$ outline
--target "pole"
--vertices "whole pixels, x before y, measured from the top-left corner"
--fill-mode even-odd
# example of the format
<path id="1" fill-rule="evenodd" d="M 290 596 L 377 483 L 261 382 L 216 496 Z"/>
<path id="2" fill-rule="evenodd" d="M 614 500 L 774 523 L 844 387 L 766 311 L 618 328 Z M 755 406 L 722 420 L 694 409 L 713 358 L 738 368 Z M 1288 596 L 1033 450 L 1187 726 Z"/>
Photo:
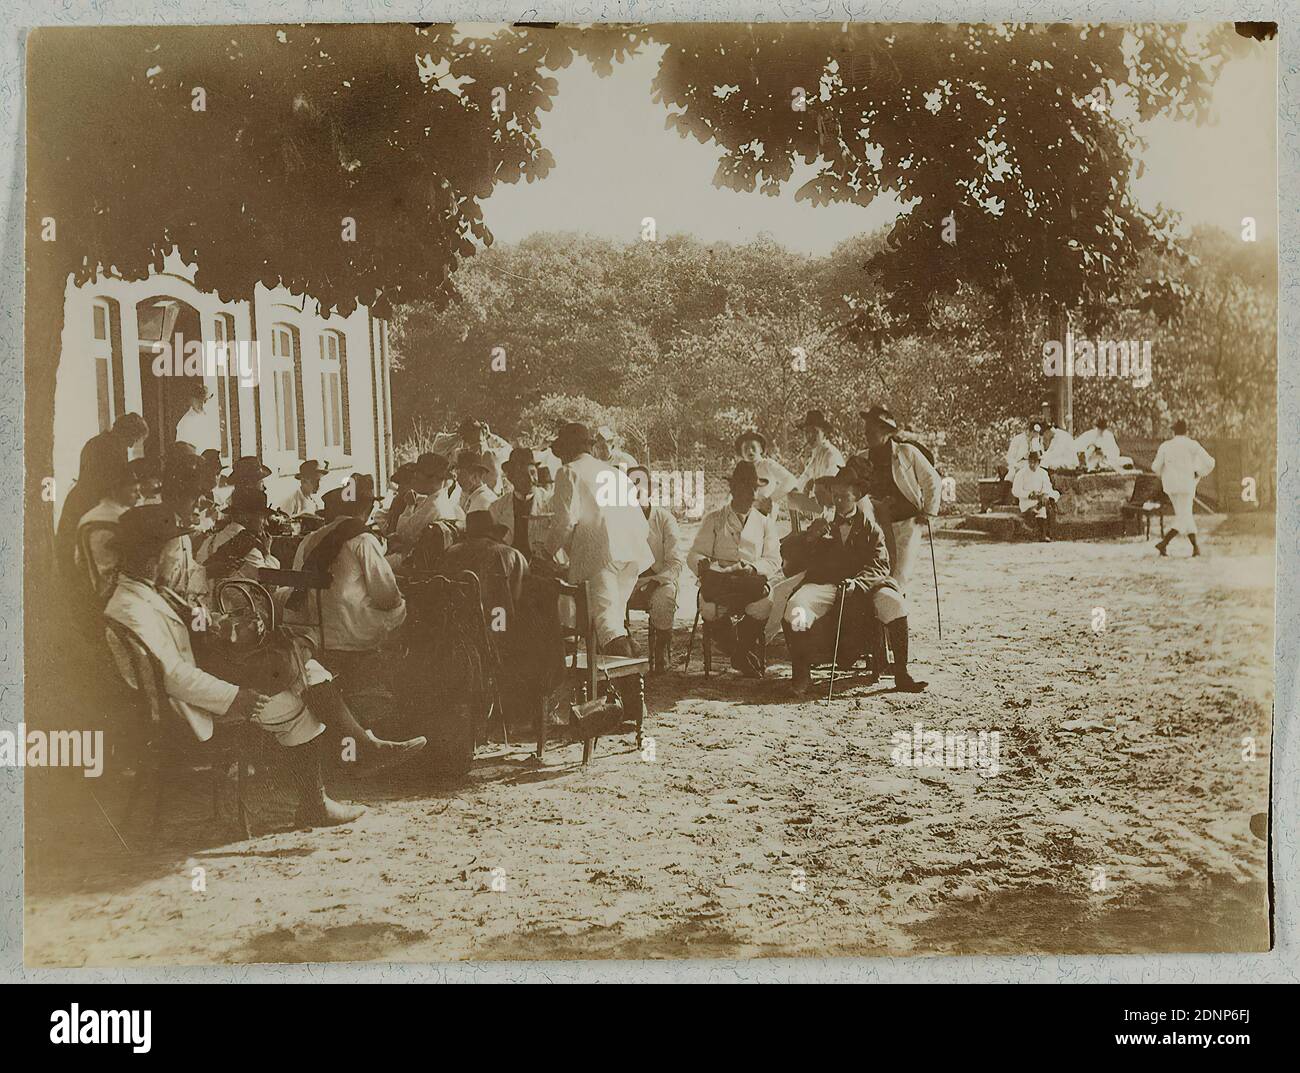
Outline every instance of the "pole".
<path id="1" fill-rule="evenodd" d="M 833 690 L 838 659 L 838 652 L 844 608 L 847 596 L 847 587 L 841 582 L 840 589 L 840 603 L 835 640 L 833 657 L 827 703 L 829 705 L 833 696 Z"/>
<path id="2" fill-rule="evenodd" d="M 938 625 L 938 636 L 942 641 L 942 625 L 940 605 L 939 586 L 937 578 L 937 568 L 931 523 L 927 515 L 926 521 L 932 561 L 932 573 L 934 582 L 936 605 L 936 613 Z"/>

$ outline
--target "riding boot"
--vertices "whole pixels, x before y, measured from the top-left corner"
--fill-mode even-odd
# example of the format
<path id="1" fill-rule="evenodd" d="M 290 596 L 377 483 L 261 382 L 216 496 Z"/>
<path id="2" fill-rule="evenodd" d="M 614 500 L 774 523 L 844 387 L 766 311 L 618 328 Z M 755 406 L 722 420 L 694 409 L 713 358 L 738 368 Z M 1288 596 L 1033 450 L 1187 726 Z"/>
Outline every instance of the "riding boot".
<path id="1" fill-rule="evenodd" d="M 886 649 L 884 624 L 872 613 L 867 618 L 866 627 L 868 648 L 870 656 L 870 676 L 873 681 L 878 681 L 880 677 L 889 673 L 888 654 Z"/>
<path id="2" fill-rule="evenodd" d="M 805 636 L 793 630 L 789 623 L 783 623 L 782 627 L 791 661 L 792 671 L 790 690 L 796 695 L 806 694 L 813 688 L 811 677 L 811 661 L 807 648 Z"/>
<path id="3" fill-rule="evenodd" d="M 349 774 L 368 776 L 413 757 L 425 747 L 427 740 L 422 735 L 400 742 L 380 739 L 356 720 L 335 681 L 329 680 L 307 688 L 304 698 L 310 710 L 329 730 L 333 738 L 352 742 L 355 767 Z"/>
<path id="4" fill-rule="evenodd" d="M 921 692 L 929 683 L 913 679 L 907 671 L 909 639 L 907 619 L 905 615 L 886 624 L 886 629 L 895 658 L 895 686 L 899 692 Z"/>
<path id="5" fill-rule="evenodd" d="M 708 633 L 711 646 L 726 656 L 730 657 L 736 648 L 736 629 L 729 612 L 720 608 L 718 617 L 710 622 L 705 622 L 705 629 Z"/>
<path id="6" fill-rule="evenodd" d="M 670 629 L 665 630 L 655 629 L 651 641 L 653 648 L 654 656 L 653 663 L 657 669 L 655 673 L 660 674 L 666 673 L 670 668 L 672 655 L 672 633 Z"/>
<path id="7" fill-rule="evenodd" d="M 766 622 L 745 615 L 737 628 L 737 642 L 731 658 L 732 667 L 748 677 L 763 677 L 762 664 L 758 654 L 758 649 Z"/>
<path id="8" fill-rule="evenodd" d="M 1200 556 L 1199 547 L 1197 541 L 1197 535 L 1194 533 L 1189 533 L 1187 536 L 1193 550 L 1193 557 Z"/>
<path id="9" fill-rule="evenodd" d="M 336 802 L 327 795 L 323 782 L 321 756 L 326 735 L 322 734 L 309 743 L 286 749 L 286 762 L 298 796 L 298 803 L 294 819 L 296 825 L 309 827 L 341 825 L 355 821 L 367 811 L 364 807 Z"/>
<path id="10" fill-rule="evenodd" d="M 1156 549 L 1161 556 L 1166 556 L 1169 543 L 1179 532 L 1175 529 L 1168 529 L 1161 541 L 1156 544 Z"/>

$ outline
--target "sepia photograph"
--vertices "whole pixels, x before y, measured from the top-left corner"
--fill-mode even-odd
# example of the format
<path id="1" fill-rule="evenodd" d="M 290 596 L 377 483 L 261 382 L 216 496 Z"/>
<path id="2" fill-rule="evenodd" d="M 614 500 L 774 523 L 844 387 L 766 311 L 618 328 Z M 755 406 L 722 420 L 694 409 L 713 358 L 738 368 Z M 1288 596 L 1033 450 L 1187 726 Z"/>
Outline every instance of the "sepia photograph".
<path id="1" fill-rule="evenodd" d="M 1256 953 L 1274 947 L 1271 855 L 1279 375 L 1278 26 L 1251 22 L 766 22 L 42 26 L 25 39 L 24 468 L 20 679 L 0 724 L 0 772 L 23 801 L 22 956 L 28 969 L 378 963 Z"/>

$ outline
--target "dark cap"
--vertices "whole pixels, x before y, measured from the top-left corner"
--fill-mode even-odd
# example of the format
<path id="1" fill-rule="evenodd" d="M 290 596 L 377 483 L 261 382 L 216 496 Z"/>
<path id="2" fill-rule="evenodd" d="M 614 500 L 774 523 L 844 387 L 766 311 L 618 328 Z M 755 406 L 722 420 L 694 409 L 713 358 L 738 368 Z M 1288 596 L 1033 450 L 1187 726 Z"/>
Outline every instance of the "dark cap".
<path id="1" fill-rule="evenodd" d="M 414 462 L 410 464 L 409 474 L 413 476 L 418 475 L 427 475 L 436 480 L 445 478 L 448 474 L 450 468 L 447 459 L 441 455 L 431 452 L 425 452 L 420 454 Z"/>
<path id="2" fill-rule="evenodd" d="M 492 466 L 480 452 L 472 450 L 459 450 L 456 455 L 455 468 L 476 468 L 488 475 L 492 472 Z"/>
<path id="3" fill-rule="evenodd" d="M 758 442 L 762 451 L 766 454 L 767 448 L 767 441 L 764 435 L 756 430 L 748 430 L 741 433 L 735 440 L 735 452 L 739 454 L 745 443 L 752 440 Z"/>
<path id="4" fill-rule="evenodd" d="M 276 513 L 269 503 L 265 491 L 257 485 L 237 485 L 233 491 L 229 504 L 228 511 L 234 513 L 244 513 L 270 515 Z"/>
<path id="5" fill-rule="evenodd" d="M 245 456 L 238 459 L 232 466 L 230 478 L 233 485 L 255 485 L 271 475 L 271 470 L 267 467 L 255 456 Z"/>
<path id="6" fill-rule="evenodd" d="M 866 472 L 852 458 L 834 474 L 827 478 L 827 484 L 833 487 L 837 485 L 848 485 L 860 490 L 865 490 L 869 483 Z"/>
<path id="7" fill-rule="evenodd" d="M 594 441 L 593 435 L 589 427 L 579 422 L 571 422 L 563 425 L 550 445 L 551 450 L 557 454 L 560 449 L 567 449 L 590 448 Z"/>
<path id="8" fill-rule="evenodd" d="M 521 464 L 526 465 L 538 465 L 539 462 L 533 449 L 521 446 L 517 446 L 512 449 L 507 461 L 507 465 L 516 466 Z"/>
<path id="9" fill-rule="evenodd" d="M 509 531 L 506 526 L 495 523 L 489 510 L 470 511 L 466 516 L 464 534 L 466 538 L 487 537 L 497 541 L 503 541 Z"/>
<path id="10" fill-rule="evenodd" d="M 312 459 L 301 462 L 297 475 L 300 478 L 307 476 L 325 476 L 329 471 L 329 463 Z"/>
<path id="11" fill-rule="evenodd" d="M 768 484 L 767 479 L 759 477 L 755 465 L 750 462 L 741 460 L 736 463 L 732 474 L 728 477 L 728 481 L 732 486 L 739 485 L 751 487 L 755 490 Z"/>
<path id="12" fill-rule="evenodd" d="M 807 430 L 815 427 L 820 428 L 828 434 L 831 430 L 831 425 L 819 408 L 807 411 L 803 420 L 799 425 L 795 426 L 797 430 Z"/>
<path id="13" fill-rule="evenodd" d="M 349 506 L 359 503 L 368 508 L 377 500 L 374 477 L 369 474 L 362 473 L 351 476 L 342 486 L 330 490 L 321 496 L 327 516 L 335 516 L 341 513 L 346 513 Z"/>

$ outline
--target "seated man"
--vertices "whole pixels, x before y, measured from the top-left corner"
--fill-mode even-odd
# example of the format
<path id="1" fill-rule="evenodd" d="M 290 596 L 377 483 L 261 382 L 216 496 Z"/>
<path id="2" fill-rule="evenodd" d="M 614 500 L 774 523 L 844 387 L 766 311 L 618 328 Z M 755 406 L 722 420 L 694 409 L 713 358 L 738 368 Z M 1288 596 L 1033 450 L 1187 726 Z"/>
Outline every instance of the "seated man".
<path id="1" fill-rule="evenodd" d="M 462 570 L 472 571 L 479 579 L 481 597 L 487 629 L 498 634 L 513 628 L 515 611 L 521 599 L 523 583 L 528 573 L 528 562 L 520 552 L 504 542 L 505 528 L 493 522 L 489 511 L 474 511 L 467 515 L 463 538 L 445 553 L 439 563 L 439 571 L 449 577 Z"/>
<path id="2" fill-rule="evenodd" d="M 1025 522 L 1036 529 L 1040 541 L 1050 542 L 1051 504 L 1060 498 L 1060 493 L 1054 490 L 1047 470 L 1041 466 L 1038 452 L 1030 451 L 1028 458 L 1028 466 L 1018 472 L 1013 482 L 1012 491 Z"/>
<path id="3" fill-rule="evenodd" d="M 262 567 L 280 568 L 279 560 L 270 553 L 270 537 L 267 531 L 267 519 L 277 512 L 269 505 L 266 494 L 259 485 L 235 485 L 224 522 L 205 542 L 199 557 L 210 582 L 236 576 L 255 581 L 259 578 L 257 572 Z"/>
<path id="4" fill-rule="evenodd" d="M 1072 470 L 1078 468 L 1078 452 L 1073 437 L 1064 429 L 1054 426 L 1049 422 L 1043 437 L 1043 447 L 1041 457 L 1042 466 L 1046 469 Z"/>
<path id="5" fill-rule="evenodd" d="M 388 556 L 390 564 L 396 568 L 402 564 L 406 555 L 416 546 L 428 526 L 434 522 L 443 521 L 462 522 L 464 516 L 450 494 L 450 471 L 446 459 L 429 451 L 420 455 L 415 462 L 410 464 L 408 485 L 416 497 L 402 512 L 388 541 Z"/>
<path id="6" fill-rule="evenodd" d="M 775 518 L 756 509 L 756 495 L 766 489 L 766 481 L 759 477 L 752 462 L 739 461 L 729 479 L 731 494 L 729 503 L 705 515 L 686 562 L 700 579 L 701 617 L 713 643 L 730 656 L 733 667 L 750 677 L 761 677 L 763 672 L 758 648 L 771 607 L 770 584 L 780 571 L 780 547 Z M 736 614 L 742 617 L 738 628 L 731 621 Z"/>
<path id="7" fill-rule="evenodd" d="M 377 532 L 386 538 L 394 533 L 401 515 L 415 500 L 415 494 L 410 487 L 412 463 L 400 463 L 389 477 L 389 489 L 380 506 L 375 509 L 372 522 Z"/>
<path id="8" fill-rule="evenodd" d="M 424 738 L 401 743 L 384 742 L 365 731 L 332 696 L 328 673 L 313 659 L 304 660 L 302 675 L 293 688 L 270 695 L 219 678 L 196 666 L 189 630 L 194 617 L 191 607 L 173 593 L 157 585 L 157 573 L 162 546 L 182 533 L 168 508 L 154 504 L 128 510 L 118 522 L 117 548 L 122 570 L 104 615 L 130 630 L 160 665 L 168 701 L 201 742 L 212 739 L 216 725 L 250 721 L 274 735 L 286 748 L 299 793 L 296 822 L 317 827 L 353 822 L 365 809 L 334 802 L 325 793 L 321 764 L 326 725 L 352 743 L 357 752 L 358 774 L 370 774 L 423 748 Z M 137 687 L 132 662 L 111 629 L 107 634 L 109 646 L 127 683 Z"/>
<path id="9" fill-rule="evenodd" d="M 206 570 L 196 559 L 191 530 L 195 529 L 199 515 L 199 504 L 204 492 L 207 479 L 197 466 L 172 466 L 165 479 L 160 500 L 179 529 L 184 531 L 165 544 L 161 553 L 158 575 L 159 584 L 183 597 L 187 602 L 194 603 L 206 598 L 208 587 Z"/>
<path id="10" fill-rule="evenodd" d="M 504 473 L 510 485 L 510 492 L 493 501 L 488 508 L 494 522 L 505 528 L 505 540 L 531 561 L 534 556 L 534 548 L 545 548 L 551 522 L 551 490 L 538 485 L 539 469 L 533 450 L 517 446 L 512 451 L 504 467 Z"/>
<path id="11" fill-rule="evenodd" d="M 113 539 L 117 523 L 123 514 L 137 504 L 139 487 L 138 466 L 114 459 L 101 463 L 109 472 L 105 474 L 106 492 L 97 505 L 83 515 L 78 524 L 75 560 L 101 604 L 108 599 L 116 584 L 117 556 Z"/>
<path id="12" fill-rule="evenodd" d="M 488 461 L 488 457 L 477 451 L 463 450 L 456 455 L 455 469 L 457 485 L 460 490 L 458 506 L 463 516 L 475 511 L 487 511 L 498 497 L 491 482 L 493 478 L 494 464 Z"/>
<path id="13" fill-rule="evenodd" d="M 1131 458 L 1121 455 L 1114 433 L 1109 429 L 1106 418 L 1098 416 L 1092 428 L 1085 432 L 1074 441 L 1074 446 L 1082 461 L 1083 467 L 1090 472 L 1109 470 L 1121 470 L 1133 464 Z"/>
<path id="14" fill-rule="evenodd" d="M 380 647 L 406 620 L 406 606 L 379 538 L 365 526 L 375 499 L 373 477 L 361 473 L 322 497 L 326 525 L 303 538 L 295 554 L 293 570 L 330 576 L 330 587 L 319 592 L 321 615 L 324 621 L 324 652 L 321 659 L 331 671 L 344 676 L 346 688 L 372 676 Z M 302 625 L 315 620 L 311 613 L 316 594 L 300 589 L 288 598 L 286 620 Z"/>
<path id="15" fill-rule="evenodd" d="M 297 473 L 298 487 L 278 505 L 278 509 L 291 518 L 307 515 L 321 516 L 325 507 L 319 492 L 323 476 L 329 472 L 329 465 L 312 459 L 302 462 Z"/>
<path id="16" fill-rule="evenodd" d="M 808 695 L 813 689 L 810 672 L 814 657 L 807 634 L 820 619 L 835 613 L 841 586 L 845 589 L 845 599 L 854 601 L 854 618 L 866 610 L 863 603 L 869 596 L 871 608 L 885 628 L 895 656 L 895 686 L 901 692 L 920 692 L 928 683 L 913 679 L 908 672 L 908 639 L 907 604 L 898 583 L 891 575 L 884 534 L 875 520 L 866 514 L 858 501 L 866 495 L 869 478 L 858 468 L 849 463 L 830 480 L 836 514 L 831 521 L 816 519 L 804 535 L 806 572 L 803 582 L 786 603 L 782 622 L 792 663 L 791 691 L 796 695 Z"/>
<path id="17" fill-rule="evenodd" d="M 797 478 L 781 464 L 766 456 L 767 440 L 759 431 L 749 430 L 741 434 L 736 440 L 735 449 L 738 457 L 753 464 L 759 477 L 767 481 L 764 494 L 756 499 L 757 507 L 765 514 L 770 514 L 774 505 L 778 505 L 796 486 Z"/>
<path id="18" fill-rule="evenodd" d="M 662 506 L 652 506 L 650 500 L 650 472 L 645 467 L 633 466 L 626 471 L 636 487 L 641 507 L 649 526 L 649 544 L 655 562 L 638 577 L 628 608 L 648 611 L 653 635 L 654 663 L 660 668 L 666 668 L 671 658 L 672 631 L 677 605 L 681 574 L 685 563 L 683 542 L 677 521 L 671 512 Z"/>

